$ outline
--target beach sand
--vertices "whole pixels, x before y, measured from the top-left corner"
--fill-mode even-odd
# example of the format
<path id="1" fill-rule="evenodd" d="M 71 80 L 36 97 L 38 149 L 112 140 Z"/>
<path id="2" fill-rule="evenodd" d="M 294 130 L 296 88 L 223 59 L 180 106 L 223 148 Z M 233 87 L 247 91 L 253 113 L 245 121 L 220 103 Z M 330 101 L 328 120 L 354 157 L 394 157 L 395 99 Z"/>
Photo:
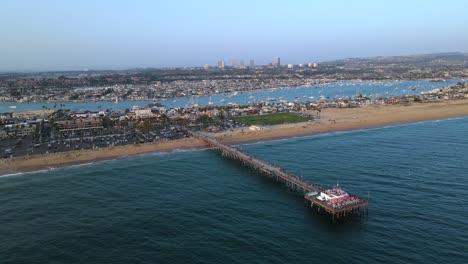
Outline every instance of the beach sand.
<path id="1" fill-rule="evenodd" d="M 384 105 L 378 106 L 374 105 L 357 108 L 328 108 L 322 110 L 320 120 L 312 122 L 264 127 L 260 130 L 252 131 L 247 128 L 226 132 L 210 134 L 219 140 L 227 144 L 239 144 L 244 143 L 288 138 L 298 136 L 304 136 L 337 131 L 341 131 L 380 127 L 388 125 L 400 124 L 457 117 L 468 116 L 468 100 L 451 100 L 432 103 L 419 103 L 408 105 Z"/>
<path id="2" fill-rule="evenodd" d="M 0 160 L 0 175 L 10 174 L 22 172 L 27 172 L 52 168 L 67 166 L 120 158 L 133 155 L 157 152 L 168 152 L 180 149 L 194 149 L 207 147 L 206 143 L 198 139 L 190 138 L 183 139 L 153 143 L 120 146 L 90 150 L 81 150 L 57 153 L 46 154 L 29 156 L 30 157 L 18 157 L 10 159 L 4 159 Z"/>
<path id="3" fill-rule="evenodd" d="M 273 140 L 331 132 L 361 129 L 408 123 L 457 117 L 468 116 L 468 100 L 452 100 L 433 103 L 417 103 L 409 105 L 370 106 L 355 108 L 334 109 L 336 108 L 322 109 L 320 121 L 264 127 L 260 130 L 252 131 L 246 128 L 220 133 L 211 133 L 212 136 L 227 144 L 238 144 L 252 142 Z M 16 158 L 0 160 L 0 175 L 32 171 L 57 167 L 80 164 L 119 158 L 127 156 L 155 152 L 168 152 L 177 149 L 190 149 L 207 147 L 206 143 L 198 139 L 189 138 L 185 139 L 145 144 L 121 146 L 94 150 L 84 150 Z"/>

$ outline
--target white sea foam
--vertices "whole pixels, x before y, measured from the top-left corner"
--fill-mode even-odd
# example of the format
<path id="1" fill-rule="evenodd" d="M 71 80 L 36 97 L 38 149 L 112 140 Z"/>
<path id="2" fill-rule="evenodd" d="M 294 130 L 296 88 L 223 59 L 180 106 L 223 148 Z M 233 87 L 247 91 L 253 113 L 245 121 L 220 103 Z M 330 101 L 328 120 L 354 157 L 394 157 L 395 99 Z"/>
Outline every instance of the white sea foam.
<path id="1" fill-rule="evenodd" d="M 66 167 L 79 167 L 93 165 L 100 162 L 105 162 L 103 161 L 100 161 L 96 162 L 91 162 L 85 163 L 75 164 L 68 166 L 63 166 Z"/>
<path id="2" fill-rule="evenodd" d="M 31 174 L 42 173 L 58 169 L 55 167 L 50 167 L 48 168 L 39 170 L 24 172 L 20 172 L 8 174 L 0 175 L 0 178 L 5 177 L 10 177 L 21 176 Z"/>

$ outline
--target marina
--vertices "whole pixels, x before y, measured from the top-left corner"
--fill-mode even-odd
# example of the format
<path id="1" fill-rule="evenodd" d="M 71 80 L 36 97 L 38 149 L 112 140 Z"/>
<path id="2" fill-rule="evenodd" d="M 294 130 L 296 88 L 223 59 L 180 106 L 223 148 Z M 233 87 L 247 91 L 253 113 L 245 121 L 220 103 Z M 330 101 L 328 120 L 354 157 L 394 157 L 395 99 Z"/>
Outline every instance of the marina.
<path id="1" fill-rule="evenodd" d="M 149 98 L 138 100 L 125 100 L 112 97 L 107 100 L 89 101 L 25 101 L 21 102 L 11 101 L 3 101 L 0 105 L 0 112 L 11 112 L 32 111 L 48 109 L 69 109 L 73 111 L 93 111 L 109 109 L 113 111 L 127 109 L 131 109 L 135 105 L 141 108 L 145 107 L 151 103 L 159 103 L 169 108 L 199 106 L 216 106 L 220 107 L 232 105 L 245 105 L 262 102 L 272 104 L 277 103 L 319 101 L 331 101 L 338 98 L 349 99 L 355 98 L 360 95 L 367 96 L 374 99 L 381 95 L 386 98 L 396 96 L 413 95 L 454 84 L 461 80 L 455 79 L 445 82 L 440 82 L 436 83 L 425 80 L 411 81 L 389 81 L 383 82 L 361 81 L 343 81 L 311 86 L 289 87 L 285 87 L 274 89 L 263 89 L 250 91 L 215 94 L 196 96 L 174 97 L 169 99 L 161 98 Z M 395 90 L 396 87 L 400 87 L 403 89 Z"/>

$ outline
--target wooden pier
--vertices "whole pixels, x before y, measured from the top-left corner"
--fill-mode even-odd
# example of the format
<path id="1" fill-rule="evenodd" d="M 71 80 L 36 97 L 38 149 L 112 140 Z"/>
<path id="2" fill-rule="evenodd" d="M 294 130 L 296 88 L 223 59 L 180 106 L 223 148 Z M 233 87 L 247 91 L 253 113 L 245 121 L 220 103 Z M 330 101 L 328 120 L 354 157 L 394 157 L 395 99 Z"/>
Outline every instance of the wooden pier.
<path id="1" fill-rule="evenodd" d="M 317 199 L 318 195 L 322 192 L 326 191 L 326 189 L 301 177 L 287 172 L 282 168 L 261 160 L 249 155 L 234 147 L 226 145 L 203 133 L 199 132 L 188 132 L 192 136 L 201 139 L 208 143 L 212 149 L 218 152 L 223 156 L 239 161 L 244 165 L 258 172 L 263 175 L 273 178 L 280 182 L 284 183 L 288 187 L 304 194 L 305 202 L 311 207 L 316 209 L 318 213 L 321 213 L 330 215 L 334 221 L 350 216 L 355 215 L 361 216 L 365 214 L 367 215 L 368 204 L 368 200 L 361 198 L 356 195 L 347 192 L 348 195 L 353 198 L 353 203 L 337 206 L 327 202 Z"/>

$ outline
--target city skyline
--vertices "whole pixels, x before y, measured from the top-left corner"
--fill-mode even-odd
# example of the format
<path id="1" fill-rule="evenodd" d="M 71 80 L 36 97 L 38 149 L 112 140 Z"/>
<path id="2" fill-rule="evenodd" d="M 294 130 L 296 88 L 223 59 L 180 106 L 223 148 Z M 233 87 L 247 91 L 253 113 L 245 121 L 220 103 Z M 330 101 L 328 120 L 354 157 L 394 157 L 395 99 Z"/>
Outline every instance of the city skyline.
<path id="1" fill-rule="evenodd" d="M 468 20 L 463 10 L 468 9 L 467 1 L 449 1 L 443 5 L 435 1 L 385 1 L 377 3 L 370 1 L 355 3 L 332 1 L 325 3 L 267 1 L 225 3 L 212 1 L 176 1 L 169 3 L 142 1 L 131 3 L 120 1 L 102 1 L 58 2 L 50 0 L 40 2 L 24 0 L 4 3 L 3 8 L 6 12 L 0 18 L 2 42 L 0 71 L 40 71 L 93 69 L 97 70 L 139 68 L 190 67 L 215 64 L 220 60 L 231 63 L 234 57 L 240 65 L 240 59 L 245 58 L 244 64 L 249 66 L 248 59 L 254 58 L 257 65 L 266 65 L 276 56 L 280 56 L 283 64 L 295 64 L 356 57 L 391 56 L 445 52 L 468 52 L 468 35 L 464 33 Z"/>

